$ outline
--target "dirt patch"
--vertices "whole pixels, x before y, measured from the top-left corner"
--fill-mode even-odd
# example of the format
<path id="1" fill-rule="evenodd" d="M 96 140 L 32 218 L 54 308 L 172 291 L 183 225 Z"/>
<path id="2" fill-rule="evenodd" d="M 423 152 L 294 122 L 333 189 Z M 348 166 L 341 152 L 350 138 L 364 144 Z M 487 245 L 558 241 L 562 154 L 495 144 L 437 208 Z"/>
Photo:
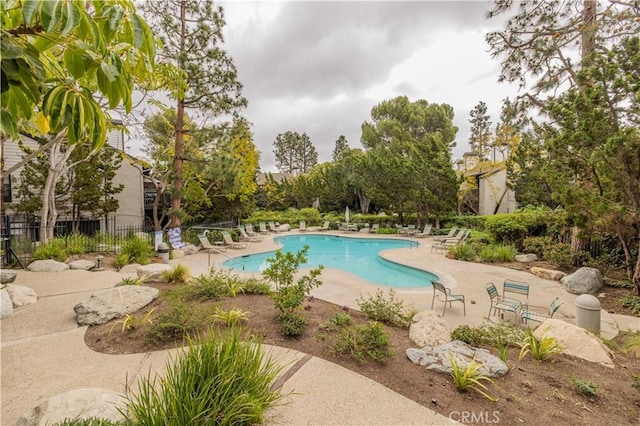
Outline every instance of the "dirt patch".
<path id="1" fill-rule="evenodd" d="M 508 352 L 509 374 L 496 380 L 496 386 L 490 386 L 488 393 L 497 398 L 498 402 L 491 402 L 477 393 L 458 393 L 448 375 L 431 372 L 410 362 L 405 355 L 406 348 L 417 347 L 409 339 L 407 330 L 385 326 L 394 354 L 384 365 L 371 361 L 362 364 L 348 357 L 337 354 L 332 348 L 336 334 L 325 327 L 328 318 L 344 310 L 339 306 L 317 299 L 306 301 L 308 325 L 303 335 L 296 339 L 285 338 L 280 331 L 280 325 L 275 319 L 276 311 L 272 300 L 268 296 L 240 295 L 235 298 L 224 298 L 218 301 L 194 302 L 193 309 L 219 307 L 226 309 L 235 307 L 248 312 L 248 327 L 266 343 L 294 349 L 328 360 L 370 378 L 407 397 L 446 416 L 469 423 L 534 424 L 640 424 L 640 393 L 631 387 L 633 374 L 640 375 L 640 363 L 637 358 L 616 352 L 614 370 L 568 356 L 558 356 L 554 362 L 537 362 L 528 358 L 518 359 L 519 348 L 511 348 Z M 114 321 L 103 325 L 90 327 L 85 336 L 86 345 L 97 351 L 110 354 L 136 353 L 171 348 L 184 342 L 151 342 L 147 337 L 147 327 L 121 332 L 121 324 Z M 571 382 L 572 377 L 597 384 L 596 397 L 586 397 L 579 394 Z M 136 314 L 139 318 L 154 307 L 153 318 L 166 311 L 169 304 L 159 299 Z M 367 324 L 368 320 L 360 312 L 349 311 L 356 324 Z M 168 286 L 157 286 L 163 291 Z"/>

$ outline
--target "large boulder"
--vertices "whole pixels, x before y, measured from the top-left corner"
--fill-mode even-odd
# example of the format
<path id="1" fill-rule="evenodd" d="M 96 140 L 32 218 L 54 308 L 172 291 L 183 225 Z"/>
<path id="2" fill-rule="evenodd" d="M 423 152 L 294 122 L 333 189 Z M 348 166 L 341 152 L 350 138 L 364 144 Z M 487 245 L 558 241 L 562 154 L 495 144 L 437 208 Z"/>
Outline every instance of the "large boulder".
<path id="1" fill-rule="evenodd" d="M 8 284 L 6 288 L 8 292 L 14 307 L 18 307 L 26 305 L 35 303 L 37 300 L 37 296 L 35 292 L 32 288 L 24 286 Z"/>
<path id="2" fill-rule="evenodd" d="M 131 263 L 133 264 L 128 264 L 119 269 L 118 273 L 125 274 L 136 274 L 138 269 L 143 265 L 136 263 Z"/>
<path id="3" fill-rule="evenodd" d="M 4 271 L 0 271 L 0 284 L 9 284 L 14 282 L 18 273 L 15 271 L 10 271 L 2 270 Z"/>
<path id="4" fill-rule="evenodd" d="M 557 281 L 559 281 L 566 275 L 564 272 L 560 271 L 543 268 L 537 267 L 532 267 L 530 270 L 531 273 L 541 278 Z"/>
<path id="5" fill-rule="evenodd" d="M 69 270 L 69 266 L 65 263 L 61 262 L 51 259 L 45 260 L 37 260 L 29 264 L 27 267 L 28 270 L 34 272 L 61 272 L 67 270 Z"/>
<path id="6" fill-rule="evenodd" d="M 162 276 L 165 271 L 169 271 L 173 268 L 168 264 L 158 263 L 154 263 L 146 265 L 137 268 L 136 272 L 139 278 L 146 276 L 146 282 L 157 282 L 155 283 L 163 282 Z"/>
<path id="7" fill-rule="evenodd" d="M 407 357 L 413 362 L 426 368 L 437 372 L 450 374 L 452 371 L 451 363 L 449 356 L 455 357 L 460 368 L 464 369 L 473 360 L 483 365 L 479 368 L 478 372 L 489 377 L 500 377 L 504 375 L 508 372 L 508 365 L 502 361 L 487 350 L 479 348 L 475 348 L 461 341 L 457 340 L 433 347 L 426 346 L 421 349 L 410 348 L 406 350 Z"/>
<path id="8" fill-rule="evenodd" d="M 533 262 L 537 260 L 537 255 L 533 253 L 529 253 L 527 254 L 519 254 L 515 256 L 515 261 L 517 262 L 524 263 L 528 263 Z"/>
<path id="9" fill-rule="evenodd" d="M 601 272 L 597 268 L 581 267 L 572 274 L 568 275 L 561 279 L 561 282 L 567 292 L 574 294 L 593 294 L 599 291 L 604 285 L 604 284 Z"/>
<path id="10" fill-rule="evenodd" d="M 552 337 L 558 340 L 562 348 L 562 353 L 606 366 L 610 368 L 615 368 L 610 355 L 611 351 L 602 343 L 601 339 L 588 331 L 573 324 L 556 319 L 551 318 L 546 320 L 534 330 L 534 335 L 538 338 L 543 336 Z"/>
<path id="11" fill-rule="evenodd" d="M 150 303 L 158 296 L 159 292 L 157 289 L 145 286 L 120 286 L 114 288 L 102 291 L 91 296 L 89 300 L 77 304 L 74 309 L 77 315 L 76 321 L 80 325 L 90 325 L 103 324 L 115 318 L 119 318 L 137 311 Z"/>
<path id="12" fill-rule="evenodd" d="M 182 249 L 186 255 L 193 255 L 198 254 L 198 247 L 190 243 L 187 243 Z"/>
<path id="13" fill-rule="evenodd" d="M 80 419 L 97 418 L 109 420 L 115 423 L 122 422 L 124 419 L 117 407 L 124 408 L 126 401 L 123 396 L 114 391 L 97 388 L 85 388 L 72 390 L 52 397 L 41 402 L 22 416 L 15 425 L 20 426 L 42 426 L 56 424 L 71 419 Z"/>
<path id="14" fill-rule="evenodd" d="M 6 287 L 5 287 L 0 290 L 0 318 L 4 318 L 13 314 L 13 304 L 8 291 Z"/>
<path id="15" fill-rule="evenodd" d="M 429 310 L 418 313 L 412 319 L 413 322 L 410 327 L 409 334 L 410 340 L 420 347 L 429 346 L 435 346 L 446 343 L 450 341 L 451 329 L 447 322 L 433 310 Z"/>
<path id="16" fill-rule="evenodd" d="M 95 263 L 92 261 L 85 259 L 80 259 L 69 263 L 69 268 L 73 270 L 89 270 L 95 267 Z"/>
<path id="17" fill-rule="evenodd" d="M 290 224 L 286 223 L 278 226 L 278 230 L 282 232 L 287 232 L 291 230 L 291 228 Z"/>

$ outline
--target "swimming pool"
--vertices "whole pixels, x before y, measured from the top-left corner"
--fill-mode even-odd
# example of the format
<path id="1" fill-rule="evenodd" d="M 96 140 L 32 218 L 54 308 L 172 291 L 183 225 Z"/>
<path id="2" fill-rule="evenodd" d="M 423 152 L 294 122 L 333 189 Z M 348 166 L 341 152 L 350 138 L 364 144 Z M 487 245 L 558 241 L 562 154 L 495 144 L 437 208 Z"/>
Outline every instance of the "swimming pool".
<path id="1" fill-rule="evenodd" d="M 386 260 L 379 256 L 380 251 L 389 249 L 417 247 L 417 242 L 408 240 L 376 238 L 361 238 L 343 237 L 331 235 L 294 235 L 277 237 L 276 241 L 282 245 L 282 250 L 294 253 L 302 249 L 305 245 L 309 245 L 308 258 L 308 263 L 301 267 L 310 268 L 323 264 L 325 268 L 340 269 L 349 272 L 375 284 L 401 288 L 430 286 L 430 279 L 438 280 L 436 275 L 420 269 L 402 265 Z M 242 256 L 226 261 L 223 266 L 234 269 L 252 272 L 262 271 L 268 266 L 266 259 L 274 256 L 274 251 L 265 253 Z"/>

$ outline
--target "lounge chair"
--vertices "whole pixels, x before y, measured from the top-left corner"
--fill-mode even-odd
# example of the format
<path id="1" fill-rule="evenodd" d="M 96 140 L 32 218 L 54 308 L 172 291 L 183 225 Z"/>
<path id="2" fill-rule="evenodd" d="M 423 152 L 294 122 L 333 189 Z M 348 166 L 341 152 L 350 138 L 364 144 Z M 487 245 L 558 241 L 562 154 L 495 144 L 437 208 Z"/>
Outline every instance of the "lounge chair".
<path id="1" fill-rule="evenodd" d="M 404 231 L 407 236 L 411 236 L 416 234 L 420 231 L 416 228 L 416 225 L 408 225 L 404 230 Z"/>
<path id="2" fill-rule="evenodd" d="M 330 221 L 325 221 L 323 225 L 323 226 L 318 229 L 320 231 L 326 231 L 330 230 Z"/>
<path id="3" fill-rule="evenodd" d="M 443 236 L 435 236 L 432 238 L 436 241 L 440 241 L 446 239 L 451 238 L 455 236 L 457 231 L 458 231 L 458 228 L 454 226 L 455 227 L 452 227 L 447 235 Z"/>
<path id="4" fill-rule="evenodd" d="M 269 224 L 269 230 L 272 232 L 278 233 L 283 232 L 282 230 L 277 227 L 273 221 L 271 221 L 267 224 Z"/>
<path id="5" fill-rule="evenodd" d="M 520 312 L 519 318 L 521 319 L 521 323 L 525 324 L 529 321 L 543 322 L 547 319 L 552 318 L 555 313 L 563 303 L 562 299 L 559 297 L 555 297 L 552 301 L 546 312 L 541 312 L 538 308 L 544 309 L 544 308 L 533 306 L 526 305 Z M 533 310 L 531 308 L 537 308 Z"/>
<path id="6" fill-rule="evenodd" d="M 303 220 L 302 219 L 299 223 L 299 232 L 306 232 L 307 230 L 306 226 L 306 222 Z"/>
<path id="7" fill-rule="evenodd" d="M 245 225 L 245 229 L 246 233 L 250 236 L 258 236 L 258 233 L 255 232 L 252 224 L 250 223 L 246 223 Z"/>
<path id="8" fill-rule="evenodd" d="M 377 233 L 379 229 L 379 224 L 376 223 L 375 225 L 374 223 L 370 229 L 370 233 Z"/>
<path id="9" fill-rule="evenodd" d="M 438 281 L 432 281 L 433 293 L 432 304 L 431 308 L 433 309 L 434 303 L 437 298 L 440 301 L 444 302 L 443 316 L 445 315 L 447 304 L 451 307 L 454 301 L 463 303 L 463 312 L 466 317 L 466 308 L 465 297 L 461 295 L 452 294 L 450 289 L 446 287 Z"/>
<path id="10" fill-rule="evenodd" d="M 498 313 L 500 313 L 500 317 L 504 320 L 504 312 L 512 312 L 516 317 L 516 323 L 518 322 L 517 317 L 518 313 L 523 306 L 521 302 L 517 300 L 513 299 L 506 299 L 499 294 L 495 286 L 492 282 L 486 283 L 486 289 L 490 297 L 490 302 L 491 302 L 488 319 L 492 316 L 492 310 L 494 316 Z"/>
<path id="11" fill-rule="evenodd" d="M 240 240 L 242 240 L 252 242 L 258 242 L 262 241 L 263 237 L 259 235 L 255 234 L 253 235 L 249 235 L 242 226 L 238 226 L 238 229 L 240 233 Z"/>
<path id="12" fill-rule="evenodd" d="M 462 228 L 456 235 L 455 237 L 446 239 L 442 239 L 431 246 L 431 253 L 435 250 L 442 251 L 447 251 L 451 247 L 465 242 L 471 232 Z"/>
<path id="13" fill-rule="evenodd" d="M 202 246 L 202 248 L 206 250 L 208 254 L 208 264 L 210 267 L 210 256 L 211 252 L 220 253 L 227 250 L 222 246 L 216 246 L 211 244 L 207 236 L 209 231 L 204 231 L 204 233 L 198 234 L 198 238 Z"/>
<path id="14" fill-rule="evenodd" d="M 233 241 L 233 240 L 230 234 L 226 231 L 222 231 L 223 239 L 226 245 L 227 246 L 233 249 L 241 249 L 246 248 L 248 244 L 247 243 L 237 242 Z"/>
<path id="15" fill-rule="evenodd" d="M 262 234 L 268 234 L 269 232 L 269 231 L 266 226 L 265 222 L 259 222 L 259 232 Z"/>
<path id="16" fill-rule="evenodd" d="M 428 236 L 431 236 L 432 225 L 430 224 L 426 224 L 424 227 L 422 232 L 419 232 L 414 235 L 417 238 L 424 238 Z"/>

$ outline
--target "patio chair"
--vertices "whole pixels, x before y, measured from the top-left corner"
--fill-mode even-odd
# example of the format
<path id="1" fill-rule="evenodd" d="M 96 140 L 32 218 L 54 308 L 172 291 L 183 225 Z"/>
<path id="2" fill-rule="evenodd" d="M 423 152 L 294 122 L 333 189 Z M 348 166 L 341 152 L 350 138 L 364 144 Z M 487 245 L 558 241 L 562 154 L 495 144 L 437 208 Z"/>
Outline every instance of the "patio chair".
<path id="1" fill-rule="evenodd" d="M 370 233 L 377 233 L 379 229 L 379 224 L 375 223 L 377 224 L 373 224 L 370 229 Z"/>
<path id="2" fill-rule="evenodd" d="M 262 241 L 263 237 L 259 235 L 255 234 L 253 235 L 249 235 L 242 226 L 238 226 L 237 230 L 238 229 L 240 233 L 240 240 L 242 240 L 252 242 L 258 242 Z"/>
<path id="3" fill-rule="evenodd" d="M 447 304 L 451 307 L 454 301 L 463 303 L 463 312 L 466 317 L 466 308 L 465 297 L 461 295 L 452 294 L 449 288 L 445 287 L 444 285 L 437 281 L 432 280 L 431 283 L 433 288 L 433 292 L 432 303 L 431 307 L 433 310 L 434 303 L 437 298 L 440 301 L 444 302 L 443 316 L 445 315 Z"/>
<path id="4" fill-rule="evenodd" d="M 514 300 L 520 302 L 525 308 L 528 304 L 529 290 L 529 284 L 522 282 L 508 279 L 503 282 L 503 289 L 502 296 L 503 300 Z"/>
<path id="5" fill-rule="evenodd" d="M 255 231 L 252 224 L 250 223 L 246 223 L 245 225 L 245 229 L 246 233 L 250 236 L 258 236 L 258 233 L 256 232 Z"/>
<path id="6" fill-rule="evenodd" d="M 307 230 L 306 226 L 306 222 L 303 220 L 302 219 L 299 223 L 299 232 L 306 232 Z"/>
<path id="7" fill-rule="evenodd" d="M 211 244 L 207 236 L 209 232 L 205 230 L 203 233 L 197 235 L 200 242 L 202 246 L 202 248 L 206 250 L 208 255 L 208 264 L 210 267 L 210 256 L 211 252 L 220 253 L 226 251 L 225 247 L 220 246 L 216 246 Z"/>
<path id="8" fill-rule="evenodd" d="M 448 251 L 449 248 L 454 246 L 465 242 L 469 235 L 470 231 L 463 229 L 458 231 L 455 237 L 451 238 L 443 239 L 431 245 L 431 253 L 435 250 L 442 251 Z"/>
<path id="9" fill-rule="evenodd" d="M 409 225 L 404 229 L 405 234 L 408 236 L 414 235 L 418 233 L 419 231 L 416 227 L 416 225 L 411 225 L 413 224 Z"/>
<path id="10" fill-rule="evenodd" d="M 323 226 L 318 229 L 320 231 L 326 231 L 330 230 L 330 221 L 324 221 L 324 222 Z"/>
<path id="11" fill-rule="evenodd" d="M 269 223 L 268 221 L 269 229 L 272 233 L 273 232 L 277 233 L 284 232 L 278 228 L 273 221 L 270 221 Z"/>
<path id="12" fill-rule="evenodd" d="M 269 232 L 269 231 L 266 226 L 265 222 L 259 222 L 259 232 L 262 234 L 268 234 Z"/>
<path id="13" fill-rule="evenodd" d="M 517 314 L 520 309 L 522 309 L 522 304 L 520 301 L 512 299 L 505 299 L 499 294 L 497 289 L 493 283 L 490 282 L 486 284 L 486 289 L 489 295 L 491 302 L 488 318 L 492 317 L 492 310 L 494 316 L 498 313 L 500 313 L 500 317 L 504 320 L 504 312 L 512 312 L 516 317 L 516 323 L 517 321 Z"/>
<path id="14" fill-rule="evenodd" d="M 222 234 L 225 245 L 234 249 L 241 249 L 246 248 L 248 244 L 246 243 L 239 242 L 235 242 L 232 238 L 229 232 L 225 231 L 222 231 Z"/>
<path id="15" fill-rule="evenodd" d="M 539 307 L 527 305 L 521 310 L 519 318 L 520 318 L 523 324 L 527 324 L 527 321 L 531 321 L 542 322 L 552 317 L 563 303 L 562 299 L 559 297 L 557 297 L 552 300 L 546 312 L 540 312 L 544 307 Z M 533 310 L 530 308 L 535 308 Z"/>
<path id="16" fill-rule="evenodd" d="M 452 227 L 447 235 L 443 236 L 435 236 L 432 238 L 436 241 L 447 240 L 445 239 L 451 238 L 455 236 L 457 231 L 458 231 L 458 228 L 454 226 L 455 227 Z"/>
<path id="17" fill-rule="evenodd" d="M 426 224 L 424 227 L 422 232 L 419 232 L 414 235 L 415 237 L 420 238 L 424 238 L 428 236 L 432 236 L 431 232 L 432 228 L 432 225 L 430 224 Z"/>

